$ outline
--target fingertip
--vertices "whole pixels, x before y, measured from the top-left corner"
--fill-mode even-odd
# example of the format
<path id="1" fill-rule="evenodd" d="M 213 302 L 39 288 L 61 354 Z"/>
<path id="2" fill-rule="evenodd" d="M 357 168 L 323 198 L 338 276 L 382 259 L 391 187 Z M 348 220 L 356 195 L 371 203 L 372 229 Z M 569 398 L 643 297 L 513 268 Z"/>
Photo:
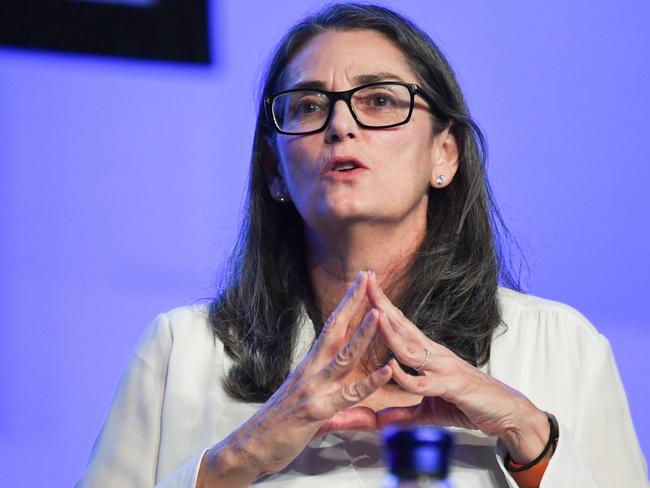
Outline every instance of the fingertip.
<path id="1" fill-rule="evenodd" d="M 357 285 L 359 284 L 364 277 L 364 271 L 359 271 L 355 279 L 354 284 Z"/>
<path id="2" fill-rule="evenodd" d="M 373 308 L 366 313 L 353 337 L 357 337 L 360 339 L 369 335 L 374 336 L 379 326 L 378 315 Z"/>
<path id="3" fill-rule="evenodd" d="M 396 359 L 395 358 L 391 358 L 388 362 L 387 364 L 391 369 L 394 375 L 397 375 L 403 371 L 400 365 Z"/>
<path id="4" fill-rule="evenodd" d="M 388 299 L 382 289 L 378 281 L 375 272 L 370 272 L 373 273 L 369 276 L 368 285 L 368 292 L 372 300 L 378 305 L 383 304 L 381 305 L 385 306 Z"/>
<path id="5" fill-rule="evenodd" d="M 373 287 L 376 288 L 378 288 L 379 287 L 376 274 L 374 271 L 370 271 L 369 274 L 369 282 L 371 282 Z"/>
<path id="6" fill-rule="evenodd" d="M 373 310 L 375 310 L 378 322 L 382 321 L 386 321 L 387 317 L 387 315 L 384 309 L 380 307 L 373 306 Z"/>
<path id="7" fill-rule="evenodd" d="M 369 297 L 375 304 L 379 304 L 380 298 L 381 300 L 381 295 L 379 291 L 379 287 L 376 279 L 376 275 L 373 272 L 368 279 L 368 293 Z"/>
<path id="8" fill-rule="evenodd" d="M 377 277 L 375 273 L 373 273 L 372 276 L 372 282 L 374 287 L 377 292 L 381 294 L 382 290 L 381 291 L 381 287 L 377 279 Z"/>
<path id="9" fill-rule="evenodd" d="M 373 392 L 388 382 L 392 377 L 393 373 L 391 369 L 388 365 L 385 365 L 380 368 L 374 371 L 369 378 L 370 382 L 374 385 L 372 388 Z"/>
<path id="10" fill-rule="evenodd" d="M 378 326 L 380 315 L 379 311 L 373 307 L 366 314 L 362 322 L 362 327 L 366 328 L 375 326 L 376 325 Z"/>
<path id="11" fill-rule="evenodd" d="M 368 279 L 368 275 L 366 271 L 360 270 L 357 274 L 357 275 L 354 282 L 353 283 L 352 287 L 356 290 L 362 287 L 363 286 L 367 286 Z"/>
<path id="12" fill-rule="evenodd" d="M 403 330 L 400 325 L 400 323 L 395 320 L 393 316 L 388 313 L 385 309 L 381 309 L 385 312 L 382 316 L 382 323 L 384 327 L 385 332 L 391 336 L 395 334 L 399 335 L 403 335 Z"/>
<path id="13" fill-rule="evenodd" d="M 386 364 L 383 366 L 378 370 L 381 375 L 384 376 L 392 376 L 392 374 L 393 372 L 391 367 L 387 364 Z"/>
<path id="14" fill-rule="evenodd" d="M 359 271 L 354 281 L 346 293 L 346 297 L 348 300 L 352 299 L 357 302 L 361 299 L 366 296 L 367 282 L 367 274 L 363 271 Z"/>
<path id="15" fill-rule="evenodd" d="M 364 293 L 364 296 L 367 295 L 367 290 L 369 286 L 370 278 L 367 272 L 368 271 L 360 271 L 361 278 L 359 284 L 357 288 L 362 289 L 363 289 Z"/>
<path id="16" fill-rule="evenodd" d="M 377 380 L 378 382 L 377 388 L 381 387 L 390 381 L 393 376 L 393 371 L 388 365 L 384 365 L 384 366 L 377 370 L 376 373 L 378 376 Z"/>

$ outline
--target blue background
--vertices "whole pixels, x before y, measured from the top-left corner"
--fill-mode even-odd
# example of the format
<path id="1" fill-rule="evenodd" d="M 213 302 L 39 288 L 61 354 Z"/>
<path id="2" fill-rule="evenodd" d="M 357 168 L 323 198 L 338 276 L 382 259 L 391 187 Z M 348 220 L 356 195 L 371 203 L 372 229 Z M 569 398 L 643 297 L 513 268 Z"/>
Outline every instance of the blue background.
<path id="1" fill-rule="evenodd" d="M 0 48 L 0 469 L 6 486 L 71 486 L 80 474 L 109 407 L 118 378 L 143 329 L 158 312 L 211 297 L 220 263 L 232 244 L 240 213 L 252 139 L 256 90 L 265 60 L 287 26 L 322 2 L 239 2 L 227 0 L 210 3 L 215 64 L 201 67 Z M 628 395 L 635 424 L 646 458 L 650 453 L 650 422 L 644 410 L 650 406 L 646 363 L 650 309 L 649 193 L 650 73 L 650 3 L 643 1 L 434 2 L 413 1 L 385 2 L 413 18 L 438 41 L 458 73 L 472 111 L 489 138 L 490 175 L 505 216 L 519 240 L 531 265 L 529 292 L 568 303 L 583 312 L 611 341 Z"/>

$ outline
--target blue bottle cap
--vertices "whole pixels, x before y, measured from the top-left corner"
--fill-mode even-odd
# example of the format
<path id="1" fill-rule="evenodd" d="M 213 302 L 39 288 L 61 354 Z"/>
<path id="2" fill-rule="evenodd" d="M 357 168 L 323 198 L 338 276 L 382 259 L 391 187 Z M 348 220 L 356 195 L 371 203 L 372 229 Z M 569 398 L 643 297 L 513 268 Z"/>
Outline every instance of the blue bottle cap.
<path id="1" fill-rule="evenodd" d="M 402 478 L 415 479 L 422 476 L 427 476 L 438 479 L 444 479 L 447 475 L 449 463 L 449 457 L 453 440 L 451 434 L 444 429 L 430 426 L 403 427 L 395 426 L 388 426 L 382 432 L 382 438 L 386 463 L 392 473 Z"/>

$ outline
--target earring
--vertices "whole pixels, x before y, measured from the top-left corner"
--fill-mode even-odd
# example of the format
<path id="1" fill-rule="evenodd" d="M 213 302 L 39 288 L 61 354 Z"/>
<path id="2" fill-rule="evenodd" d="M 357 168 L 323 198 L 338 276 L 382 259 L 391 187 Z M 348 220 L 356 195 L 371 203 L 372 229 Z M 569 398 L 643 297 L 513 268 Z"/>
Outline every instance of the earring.
<path id="1" fill-rule="evenodd" d="M 438 175 L 436 179 L 436 183 L 439 185 L 443 185 L 445 182 L 445 176 L 443 175 Z"/>
<path id="2" fill-rule="evenodd" d="M 277 200 L 281 203 L 285 203 L 289 201 L 290 199 L 286 186 L 284 182 L 285 181 L 280 181 L 279 185 L 280 187 L 276 193 L 275 194 Z"/>

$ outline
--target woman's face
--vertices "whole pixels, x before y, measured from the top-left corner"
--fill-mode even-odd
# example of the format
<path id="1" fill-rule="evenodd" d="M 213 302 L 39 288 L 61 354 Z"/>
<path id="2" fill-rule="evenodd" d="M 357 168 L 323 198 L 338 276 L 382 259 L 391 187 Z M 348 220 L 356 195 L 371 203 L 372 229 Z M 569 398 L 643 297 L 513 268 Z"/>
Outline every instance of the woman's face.
<path id="1" fill-rule="evenodd" d="M 446 130 L 435 136 L 427 103 L 416 95 L 414 109 L 409 123 L 389 129 L 370 129 L 359 127 L 344 100 L 336 102 L 329 124 L 323 131 L 308 135 L 277 135 L 276 146 L 279 163 L 276 176 L 271 178 L 271 192 L 280 185 L 282 179 L 291 199 L 308 225 L 318 231 L 340 228 L 341 223 L 366 221 L 378 223 L 403 222 L 406 217 L 416 215 L 418 219 L 426 219 L 427 193 L 439 174 L 444 174 L 448 185 L 454 174 L 457 156 L 455 140 Z M 283 90 L 308 82 L 314 82 L 329 91 L 343 91 L 364 84 L 364 80 L 374 77 L 382 81 L 400 81 L 417 84 L 417 79 L 401 51 L 382 34 L 371 30 L 329 31 L 313 38 L 288 64 L 283 77 Z M 358 169 L 351 171 L 336 171 L 337 165 L 351 160 Z"/>

